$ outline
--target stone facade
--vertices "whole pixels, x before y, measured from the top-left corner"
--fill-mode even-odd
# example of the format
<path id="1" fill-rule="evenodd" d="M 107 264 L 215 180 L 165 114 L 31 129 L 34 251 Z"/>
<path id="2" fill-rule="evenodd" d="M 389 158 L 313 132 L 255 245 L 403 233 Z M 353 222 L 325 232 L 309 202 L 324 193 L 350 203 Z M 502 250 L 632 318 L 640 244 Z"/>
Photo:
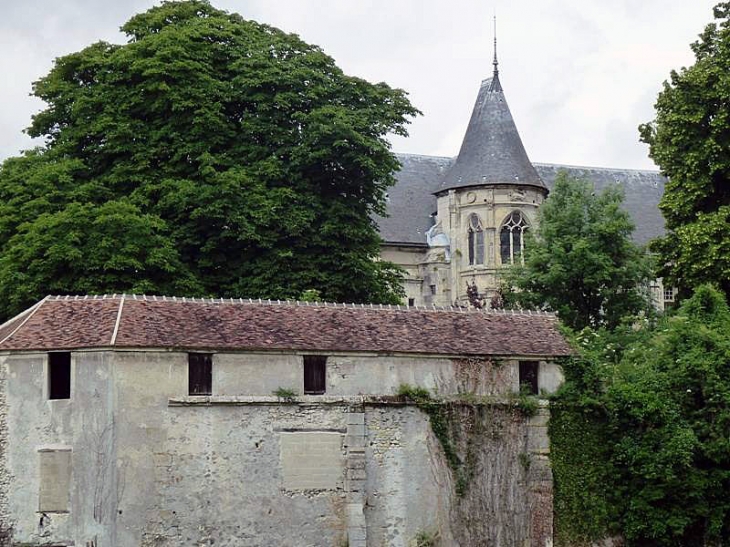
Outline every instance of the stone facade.
<path id="1" fill-rule="evenodd" d="M 520 409 L 517 396 L 526 360 L 542 394 L 554 391 L 562 382 L 561 368 L 550 359 L 570 351 L 557 333 L 554 317 L 542 315 L 360 308 L 127 297 L 102 298 L 48 298 L 0 328 L 0 515 L 6 536 L 0 545 L 40 545 L 97 547 L 258 546 L 408 547 L 418 536 L 436 538 L 448 546 L 513 545 L 550 546 L 552 485 L 547 460 L 546 406 L 531 418 Z M 307 364 L 324 360 L 323 394 L 307 394 Z M 439 398 L 425 406 L 397 394 L 403 384 L 423 387 Z M 201 363 L 211 363 L 210 385 L 198 396 L 190 373 Z M 451 342 L 457 332 L 482 354 L 452 353 Z M 417 339 L 431 336 L 433 353 L 423 352 Z M 343 339 L 343 334 L 357 328 L 363 332 L 359 341 Z M 175 347 L 181 338 L 188 348 Z M 203 351 L 211 360 L 198 359 Z"/>
<path id="2" fill-rule="evenodd" d="M 551 515 L 550 474 L 536 473 L 548 450 L 543 413 L 533 418 L 522 417 L 509 395 L 517 389 L 517 361 L 510 360 L 470 370 L 458 359 L 361 355 L 333 355 L 328 358 L 326 395 L 280 400 L 269 393 L 278 374 L 282 384 L 301 393 L 302 356 L 294 353 L 215 353 L 213 361 L 213 396 L 187 396 L 187 353 L 178 351 L 73 351 L 71 398 L 49 401 L 46 389 L 48 360 L 46 352 L 4 356 L 1 365 L 11 379 L 4 390 L 9 438 L 0 508 L 4 508 L 4 522 L 15 522 L 12 545 L 159 546 L 204 545 L 231 546 L 334 546 L 407 546 L 420 532 L 440 536 L 446 545 L 548 545 L 552 529 L 543 522 Z M 465 497 L 455 496 L 453 474 L 423 410 L 392 395 L 405 380 L 428 387 L 446 397 L 488 392 L 493 397 L 479 407 L 490 409 L 474 438 L 481 447 L 480 463 Z M 559 367 L 541 362 L 543 383 L 559 384 Z M 43 467 L 43 454 L 62 454 L 69 464 Z M 469 532 L 513 539 L 497 543 L 469 539 Z M 41 498 L 51 490 L 55 499 L 46 509 Z M 489 530 L 474 529 L 487 516 L 491 517 Z M 239 365 L 240 377 L 232 383 L 232 369 Z M 452 426 L 462 428 L 462 418 L 456 415 Z M 527 472 L 525 457 L 535 462 Z"/>
<path id="3" fill-rule="evenodd" d="M 537 211 L 560 172 L 591 181 L 598 192 L 610 186 L 620 186 L 625 195 L 624 206 L 636 225 L 634 240 L 641 245 L 663 234 L 664 224 L 658 205 L 666 181 L 658 172 L 580 167 L 548 164 L 532 164 L 527 155 L 507 104 L 495 65 L 494 75 L 482 82 L 468 127 L 458 156 L 454 158 L 410 155 L 400 155 L 401 169 L 396 175 L 396 185 L 388 191 L 387 216 L 375 218 L 384 241 L 380 257 L 405 269 L 404 287 L 405 293 L 404 303 L 411 305 L 468 305 L 467 285 L 475 285 L 487 305 L 501 285 L 500 275 L 505 266 L 523 260 L 521 255 L 524 231 L 536 228 Z M 658 279 L 650 287 L 655 304 L 660 310 L 673 304 L 673 292 Z M 523 224 L 517 228 L 510 220 L 516 214 Z"/>

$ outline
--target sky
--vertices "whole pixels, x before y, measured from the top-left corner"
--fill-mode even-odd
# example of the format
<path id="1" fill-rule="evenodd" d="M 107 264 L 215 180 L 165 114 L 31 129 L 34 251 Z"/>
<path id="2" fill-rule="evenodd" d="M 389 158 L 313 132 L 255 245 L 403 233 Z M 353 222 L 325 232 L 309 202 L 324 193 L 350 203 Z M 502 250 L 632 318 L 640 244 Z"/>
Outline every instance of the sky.
<path id="1" fill-rule="evenodd" d="M 493 15 L 497 16 L 500 78 L 511 110 L 531 161 L 535 162 L 615 168 L 655 169 L 646 145 L 639 143 L 637 125 L 652 120 L 655 98 L 671 71 L 694 63 L 689 45 L 711 20 L 715 0 L 395 0 L 211 0 L 215 6 L 299 35 L 306 41 L 321 46 L 346 73 L 407 90 L 413 104 L 424 113 L 410 124 L 408 138 L 392 137 L 393 151 L 429 155 L 457 156 L 481 80 L 492 75 Z M 35 145 L 22 131 L 44 104 L 30 95 L 33 82 L 51 70 L 53 60 L 99 40 L 122 44 L 127 40 L 118 30 L 131 16 L 160 3 L 153 0 L 0 0 L 0 160 Z"/>

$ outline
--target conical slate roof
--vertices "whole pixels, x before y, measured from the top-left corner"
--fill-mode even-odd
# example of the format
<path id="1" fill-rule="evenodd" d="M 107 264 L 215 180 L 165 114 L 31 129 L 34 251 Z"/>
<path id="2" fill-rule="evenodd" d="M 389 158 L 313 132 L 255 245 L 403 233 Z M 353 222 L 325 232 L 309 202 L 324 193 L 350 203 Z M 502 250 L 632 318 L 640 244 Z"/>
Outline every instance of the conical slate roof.
<path id="1" fill-rule="evenodd" d="M 482 82 L 462 146 L 455 162 L 444 178 L 439 192 L 451 189 L 488 184 L 518 184 L 546 188 L 528 157 L 507 104 L 495 65 L 494 76 Z"/>

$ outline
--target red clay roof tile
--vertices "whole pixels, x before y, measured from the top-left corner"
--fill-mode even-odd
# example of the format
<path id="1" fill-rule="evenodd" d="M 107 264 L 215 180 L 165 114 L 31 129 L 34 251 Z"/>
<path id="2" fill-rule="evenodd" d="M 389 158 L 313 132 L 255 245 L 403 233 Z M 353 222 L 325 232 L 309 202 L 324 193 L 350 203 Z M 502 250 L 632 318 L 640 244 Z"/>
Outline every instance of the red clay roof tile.
<path id="1" fill-rule="evenodd" d="M 550 357 L 571 354 L 570 348 L 557 329 L 557 319 L 550 314 L 469 311 L 456 308 L 436 309 L 321 304 L 273 303 L 242 300 L 211 300 L 132 296 L 114 297 L 48 297 L 34 310 L 0 327 L 0 350 L 59 350 L 108 347 L 125 348 L 169 348 L 195 350 L 286 350 L 409 353 L 463 355 L 510 355 Z"/>

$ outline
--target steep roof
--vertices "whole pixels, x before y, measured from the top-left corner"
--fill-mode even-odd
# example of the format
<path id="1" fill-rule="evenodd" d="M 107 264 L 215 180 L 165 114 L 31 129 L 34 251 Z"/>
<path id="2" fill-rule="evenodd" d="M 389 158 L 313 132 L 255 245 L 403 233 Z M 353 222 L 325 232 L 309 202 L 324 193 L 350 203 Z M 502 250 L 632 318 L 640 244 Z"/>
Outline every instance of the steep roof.
<path id="1" fill-rule="evenodd" d="M 396 176 L 397 184 L 389 190 L 388 217 L 379 217 L 375 219 L 379 226 L 381 237 L 389 244 L 402 243 L 425 244 L 425 232 L 433 223 L 431 216 L 436 209 L 436 198 L 430 194 L 442 185 L 443 174 L 456 159 L 451 158 L 398 154 L 403 166 Z M 537 163 L 533 165 L 548 188 L 552 188 L 558 172 L 564 169 L 569 175 L 589 179 L 599 192 L 610 185 L 618 185 L 624 190 L 625 196 L 623 207 L 631 216 L 636 226 L 633 236 L 636 243 L 643 244 L 664 234 L 664 220 L 658 208 L 659 201 L 664 191 L 666 180 L 658 171 L 599 168 Z"/>
<path id="2" fill-rule="evenodd" d="M 388 190 L 387 209 L 389 216 L 385 217 L 376 216 L 375 220 L 379 227 L 380 235 L 385 241 L 412 244 L 426 244 L 425 232 L 433 225 L 432 214 L 436 212 L 437 200 L 433 194 L 438 188 L 444 174 L 453 163 L 453 158 L 397 154 L 403 168 L 396 174 L 397 184 Z"/>
<path id="3" fill-rule="evenodd" d="M 25 312 L 0 327 L 0 351 L 24 351 L 74 350 L 90 348 L 152 348 L 190 350 L 290 350 L 432 354 L 553 357 L 570 354 L 571 350 L 558 330 L 556 316 L 544 313 L 488 312 L 455 308 L 418 308 L 332 304 L 285 303 L 231 299 L 201 299 L 115 295 L 111 296 L 49 296 Z"/>
<path id="4" fill-rule="evenodd" d="M 548 188 L 552 189 L 558 173 L 563 169 L 571 176 L 588 180 L 593 183 L 595 189 L 598 193 L 610 186 L 618 186 L 624 191 L 624 200 L 622 206 L 630 215 L 635 225 L 635 229 L 632 235 L 634 241 L 641 245 L 647 244 L 650 240 L 663 235 L 665 231 L 664 220 L 658 207 L 659 201 L 663 195 L 666 179 L 657 171 L 621 169 L 613 169 L 545 164 L 535 164 L 535 167 Z"/>
<path id="5" fill-rule="evenodd" d="M 546 188 L 528 157 L 507 103 L 495 66 L 495 72 L 493 77 L 482 82 L 472 114 L 458 157 L 446 175 L 439 191 L 488 184 L 517 184 Z"/>

